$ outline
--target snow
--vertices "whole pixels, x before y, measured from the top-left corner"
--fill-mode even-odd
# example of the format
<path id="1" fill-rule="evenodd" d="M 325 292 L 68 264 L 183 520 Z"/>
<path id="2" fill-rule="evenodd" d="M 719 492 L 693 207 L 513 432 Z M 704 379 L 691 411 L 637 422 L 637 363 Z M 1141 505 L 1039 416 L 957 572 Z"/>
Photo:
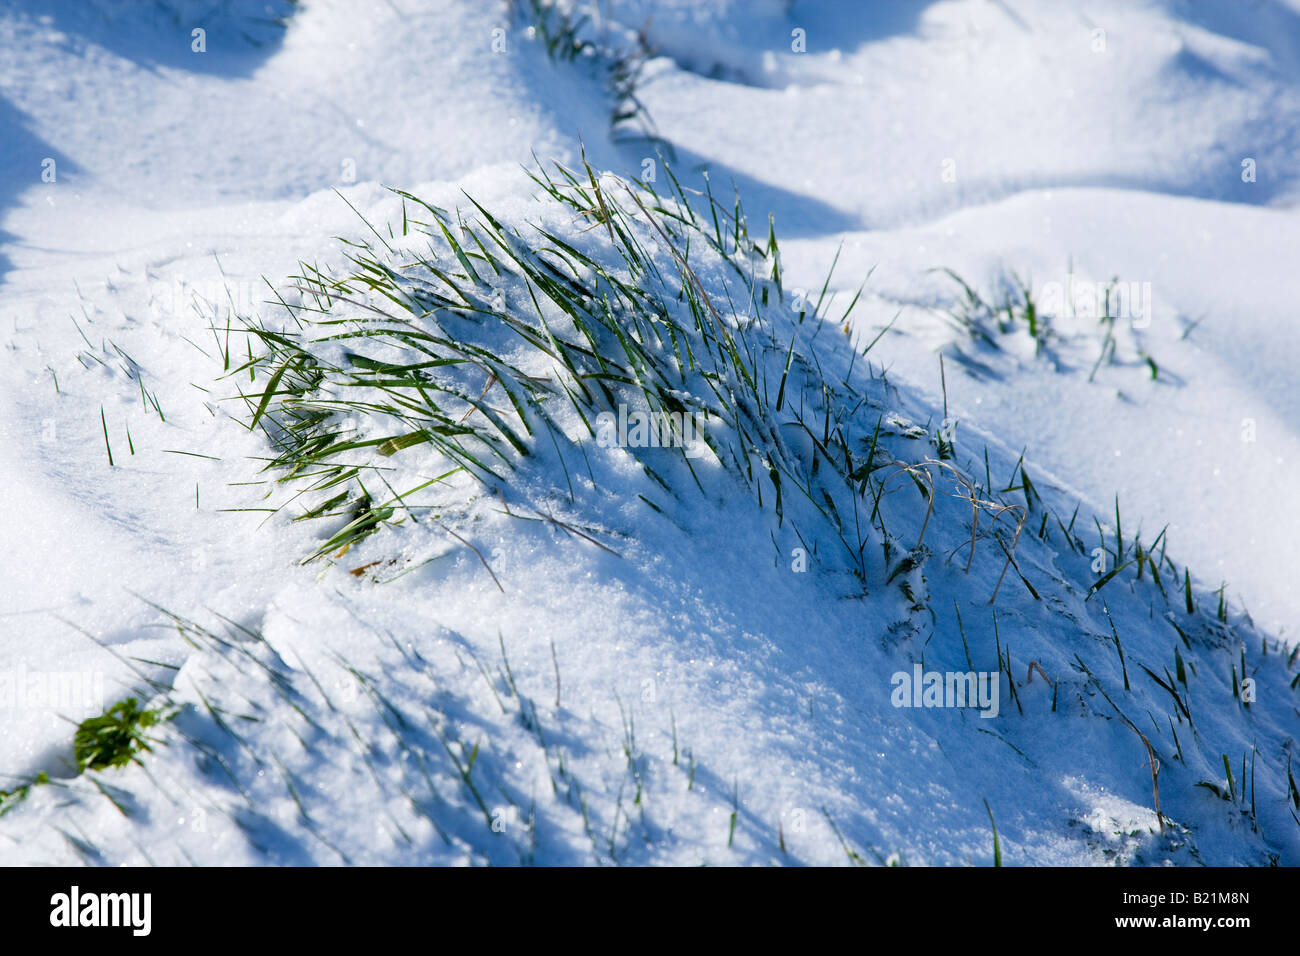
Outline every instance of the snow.
<path id="1" fill-rule="evenodd" d="M 654 49 L 637 88 L 660 142 L 614 134 L 599 56 L 555 62 L 502 4 L 304 2 L 278 27 L 260 21 L 264 3 L 22 3 L 0 11 L 0 329 L 0 484 L 12 545 L 0 553 L 0 673 L 101 674 L 106 701 L 155 694 L 178 712 L 139 766 L 75 774 L 71 725 L 92 709 L 34 703 L 0 708 L 0 789 L 46 771 L 54 778 L 0 818 L 0 858 L 7 863 L 844 864 L 852 859 L 962 866 L 992 862 L 989 804 L 1008 864 L 1300 863 L 1287 779 L 1293 747 L 1298 501 L 1284 490 L 1300 444 L 1291 416 L 1300 348 L 1295 162 L 1300 143 L 1300 5 L 946 0 L 887 4 L 616 0 L 585 30 L 621 50 L 641 28 Z M 403 218 L 391 185 L 469 217 L 465 192 L 524 235 L 535 221 L 617 269 L 598 231 L 541 202 L 521 167 L 554 160 L 579 169 L 583 152 L 595 168 L 635 179 L 668 156 L 685 186 L 742 195 L 755 238 L 774 214 L 785 287 L 815 301 L 834 259 L 825 332 L 774 311 L 773 381 L 790 340 L 836 374 L 897 316 L 855 373 L 883 409 L 935 432 L 946 399 L 962 468 L 1005 488 L 1021 457 L 1041 496 L 1087 543 L 1082 555 L 1028 526 L 1016 558 L 1044 600 L 1035 600 L 987 540 L 963 574 L 970 505 L 940 494 L 924 533 L 931 557 L 904 577 L 928 609 L 910 610 L 871 537 L 865 595 L 806 504 L 781 523 L 711 457 L 701 465 L 703 490 L 669 501 L 623 449 L 593 449 L 575 497 L 546 449 L 502 497 L 589 529 L 618 556 L 461 483 L 451 493 L 463 542 L 424 525 L 386 528 L 336 562 L 298 563 L 320 543 L 319 529 L 259 509 L 267 441 L 243 427 L 209 322 L 256 310 L 307 263 L 340 269 L 346 247 Z M 943 267 L 990 295 L 1009 270 L 1028 278 L 1040 303 L 1052 283 L 1150 282 L 1150 325 L 1121 325 L 1115 361 L 1088 378 L 1102 341 L 1093 321 L 1059 322 L 1054 361 L 1017 332 L 993 349 L 973 344 L 942 317 L 960 292 Z M 1116 495 L 1127 541 L 1166 532 L 1170 557 L 1193 576 L 1200 616 L 1127 573 L 1090 598 L 1096 515 L 1112 548 Z M 997 647 L 1011 656 L 1016 699 L 1003 680 L 999 713 L 891 705 L 895 671 L 998 671 Z M 904 550 L 923 533 L 917 490 L 901 477 L 885 497 L 886 522 Z M 1164 678 L 1177 646 L 1189 665 L 1190 728 L 1142 665 Z M 1255 818 L 1197 783 L 1224 788 L 1254 752 Z M 791 570 L 797 527 L 824 541 L 807 574 Z M 1144 741 L 1117 713 L 1129 715 L 1160 754 L 1160 830 Z M 1241 652 L 1259 686 L 1246 707 L 1231 692 Z M 930 443 L 890 434 L 884 446 L 899 459 L 934 453 Z M 376 560 L 410 572 L 387 583 L 346 573 Z M 834 324 L 874 266 L 845 336 Z M 1234 630 L 1213 619 L 1223 580 Z M 714 262 L 700 277 L 716 294 L 726 270 Z M 207 53 L 191 53 L 192 27 L 206 28 Z"/>

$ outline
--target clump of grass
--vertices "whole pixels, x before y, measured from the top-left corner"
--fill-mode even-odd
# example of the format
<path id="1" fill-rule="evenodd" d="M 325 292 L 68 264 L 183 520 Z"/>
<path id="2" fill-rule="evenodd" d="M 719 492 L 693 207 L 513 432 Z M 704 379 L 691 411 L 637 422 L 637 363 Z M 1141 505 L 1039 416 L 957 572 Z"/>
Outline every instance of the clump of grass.
<path id="1" fill-rule="evenodd" d="M 86 719 L 78 726 L 74 739 L 74 753 L 79 773 L 91 769 L 101 769 L 124 766 L 133 761 L 139 762 L 138 752 L 151 750 L 152 741 L 145 732 L 164 718 L 161 710 L 141 709 L 137 698 L 131 697 L 114 704 L 102 715 Z"/>
<path id="2" fill-rule="evenodd" d="M 1000 348 L 994 334 L 1007 335 L 1022 327 L 1035 343 L 1036 352 L 1041 353 L 1054 335 L 1048 317 L 1040 313 L 1033 297 L 1031 285 L 1012 271 L 1000 280 L 1000 302 L 986 300 L 978 291 L 950 268 L 936 270 L 944 273 L 961 287 L 963 295 L 957 306 L 947 312 L 949 319 L 972 338 L 996 348 Z"/>
<path id="3" fill-rule="evenodd" d="M 86 719 L 78 725 L 73 741 L 74 753 L 78 773 L 124 766 L 131 762 L 139 762 L 139 751 L 151 751 L 152 740 L 144 731 L 165 719 L 163 709 L 140 709 L 138 699 L 131 697 L 114 704 L 104 714 Z M 51 784 L 51 777 L 42 770 L 27 782 L 8 790 L 0 790 L 0 818 L 26 801 L 34 787 Z"/>
<path id="4" fill-rule="evenodd" d="M 775 229 L 753 238 L 740 200 L 723 207 L 706 183 L 702 194 L 683 188 L 667 166 L 670 190 L 597 173 L 584 161 L 581 169 L 539 167 L 530 173 L 540 191 L 541 221 L 511 226 L 469 196 L 467 212 L 443 209 L 401 190 L 402 220 L 385 229 L 366 223 L 374 240 L 347 244 L 345 267 L 331 272 L 304 264 L 282 301 L 287 323 L 245 318 L 249 360 L 224 368 L 246 406 L 246 425 L 263 431 L 276 450 L 266 466 L 296 518 L 334 523 L 304 561 L 337 556 L 386 526 L 424 524 L 474 547 L 453 527 L 475 496 L 501 497 L 506 488 L 533 488 L 564 473 L 554 493 L 576 505 L 586 479 L 596 486 L 601 419 L 627 407 L 663 423 L 668 447 L 623 447 L 649 481 L 636 497 L 660 513 L 704 483 L 701 470 L 721 467 L 782 525 L 828 524 L 841 551 L 818 556 L 824 568 L 869 581 L 866 545 L 879 532 L 891 579 L 918 568 L 931 554 L 922 544 L 938 498 L 956 499 L 970 509 L 967 573 L 983 538 L 1003 568 L 990 602 L 1012 568 L 1034 600 L 1041 599 L 1014 556 L 1030 511 L 1047 523 L 1047 509 L 1024 474 L 1025 505 L 1009 504 L 949 461 L 927 457 L 910 463 L 890 452 L 891 439 L 925 437 L 926 431 L 886 411 L 887 386 L 846 347 L 819 357 L 817 337 L 829 319 L 782 289 Z M 906 475 L 926 499 L 915 547 L 891 564 L 887 485 Z M 683 448 L 688 418 L 700 433 L 695 455 Z M 571 230 L 554 224 L 557 212 L 577 219 Z M 912 594 L 909 614 L 927 606 Z"/>
<path id="5" fill-rule="evenodd" d="M 647 109 L 637 93 L 644 66 L 654 55 L 644 27 L 640 31 L 615 30 L 615 25 L 605 21 L 600 23 L 599 30 L 591 15 L 579 12 L 581 6 L 565 0 L 510 0 L 511 20 L 519 18 L 528 24 L 532 38 L 541 44 L 552 62 L 569 63 L 589 59 L 603 71 L 605 84 L 613 101 L 610 112 L 610 130 L 619 134 L 630 127 L 636 130 L 634 137 L 652 141 L 671 157 L 675 155 L 670 143 L 660 137 Z M 598 9 L 592 3 L 592 9 L 601 20 Z"/>
<path id="6" fill-rule="evenodd" d="M 998 275 L 988 299 L 951 268 L 930 270 L 944 273 L 960 287 L 961 295 L 956 305 L 944 313 L 950 322 L 973 340 L 999 350 L 1003 347 L 1000 338 L 1023 330 L 1034 343 L 1035 355 L 1048 357 L 1060 369 L 1057 346 L 1068 339 L 1063 325 L 1053 325 L 1051 312 L 1043 312 L 1034 297 L 1032 283 L 1021 278 L 1016 272 L 1008 270 Z M 1110 281 L 1101 297 L 1097 327 L 1101 336 L 1097 357 L 1086 379 L 1092 383 L 1101 366 L 1115 363 L 1118 341 L 1116 337 L 1116 313 L 1121 303 L 1116 291 L 1119 281 L 1117 277 Z M 1158 379 L 1159 367 L 1155 359 L 1138 344 L 1135 358 L 1145 365 L 1153 381 Z"/>
<path id="7" fill-rule="evenodd" d="M 586 53 L 594 51 L 594 44 L 581 36 L 582 29 L 590 19 L 587 15 L 575 16 L 571 9 L 552 0 L 527 0 L 523 10 L 517 0 L 510 0 L 511 17 L 523 13 L 536 37 L 552 60 L 571 61 Z"/>
<path id="8" fill-rule="evenodd" d="M 823 514 L 829 512 L 779 433 L 782 425 L 795 425 L 816 442 L 818 459 L 855 484 L 870 471 L 851 448 L 845 413 L 827 399 L 865 400 L 830 387 L 814 368 L 796 367 L 799 406 L 777 411 L 768 388 L 764 358 L 774 347 L 769 323 L 738 313 L 737 299 L 758 312 L 780 305 L 781 294 L 766 267 L 776 250 L 749 238 L 741 212 L 724 228 L 712 199 L 709 221 L 697 216 L 679 187 L 677 200 L 663 199 L 650 187 L 557 168 L 534 174 L 544 198 L 590 222 L 596 242 L 584 251 L 543 225 L 524 232 L 508 227 L 475 201 L 472 222 L 401 192 L 419 218 L 404 213 L 400 253 L 375 230 L 381 244 L 352 247 L 349 273 L 335 276 L 308 266 L 293 281 L 299 304 L 284 303 L 293 323 L 282 330 L 251 319 L 246 326 L 256 354 L 227 374 L 233 379 L 248 373 L 262 388 L 245 394 L 249 427 L 263 429 L 278 451 L 267 466 L 306 503 L 299 519 L 335 518 L 342 524 L 311 557 L 346 548 L 390 521 L 442 516 L 440 508 L 412 504 L 412 494 L 466 478 L 497 488 L 539 450 L 555 449 L 563 466 L 584 459 L 601 414 L 625 405 L 654 415 L 678 439 L 687 416 L 697 424 L 707 449 L 781 515 L 792 487 Z M 741 287 L 724 289 L 726 308 L 713 300 L 689 259 L 703 256 L 731 270 Z M 423 454 L 421 473 L 437 476 L 401 490 L 388 481 L 396 458 Z M 628 448 L 655 483 L 671 493 L 664 456 Z M 681 442 L 671 442 L 688 482 L 699 477 Z M 822 399 L 810 409 L 807 395 Z"/>
<path id="9" fill-rule="evenodd" d="M 349 256 L 357 270 L 340 278 L 307 268 L 295 281 L 305 303 L 289 309 L 301 332 L 248 325 L 263 352 L 231 373 L 264 373 L 264 390 L 245 397 L 251 409 L 250 427 L 263 427 L 280 451 L 270 465 L 305 490 L 323 495 L 300 518 L 344 517 L 344 524 L 316 553 L 346 547 L 392 518 L 398 507 L 415 516 L 406 497 L 464 472 L 483 482 L 500 482 L 536 449 L 537 437 L 576 452 L 579 441 L 596 438 L 596 416 L 629 402 L 675 423 L 739 411 L 734 391 L 754 384 L 741 347 L 716 313 L 706 308 L 683 260 L 681 289 L 690 301 L 697 328 L 687 329 L 666 314 L 667 289 L 623 210 L 591 180 L 589 193 L 572 178 L 563 185 L 544 180 L 552 195 L 599 221 L 644 287 L 619 276 L 544 228 L 527 241 L 475 203 L 481 217 L 472 225 L 417 200 L 428 218 L 402 224 L 422 228 L 430 240 L 428 252 L 382 258 L 366 248 Z M 436 478 L 401 492 L 387 485 L 377 463 L 419 446 L 431 447 L 441 462 Z M 557 420 L 565 405 L 574 410 L 585 435 L 566 433 Z M 356 463 L 363 453 L 379 461 L 366 467 Z M 578 184 L 577 196 L 563 190 Z"/>

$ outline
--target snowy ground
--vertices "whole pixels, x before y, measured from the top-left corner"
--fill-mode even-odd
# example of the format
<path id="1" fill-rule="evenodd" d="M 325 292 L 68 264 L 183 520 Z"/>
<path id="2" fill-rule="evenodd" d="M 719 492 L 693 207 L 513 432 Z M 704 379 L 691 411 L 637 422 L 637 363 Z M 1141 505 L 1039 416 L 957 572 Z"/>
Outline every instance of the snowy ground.
<path id="1" fill-rule="evenodd" d="M 189 0 L 157 4 L 15 1 L 0 12 L 0 479 L 12 546 L 0 552 L 1 790 L 50 774 L 0 818 L 0 861 L 15 863 L 830 863 L 991 864 L 993 814 L 1005 863 L 1300 864 L 1300 796 L 1293 787 L 1299 504 L 1285 480 L 1300 451 L 1295 422 L 1300 233 L 1300 4 L 1289 2 L 766 2 L 613 0 L 580 29 L 602 52 L 549 57 L 528 3 L 417 2 L 272 4 Z M 268 386 L 223 374 L 223 328 L 236 314 L 285 321 L 272 300 L 304 266 L 343 269 L 346 240 L 398 259 L 405 205 L 385 184 L 474 218 L 466 193 L 523 235 L 537 221 L 608 268 L 623 268 L 599 228 L 543 200 L 521 167 L 556 162 L 581 171 L 582 152 L 595 169 L 669 189 L 665 160 L 688 189 L 710 188 L 728 210 L 737 188 L 757 241 L 776 223 L 784 297 L 763 320 L 780 348 L 762 360 L 776 384 L 792 341 L 797 375 L 852 379 L 866 402 L 844 427 L 868 441 L 878 420 L 903 419 L 880 442 L 893 461 L 930 457 L 946 400 L 960 468 L 1031 512 L 1012 572 L 990 537 L 964 572 L 971 506 L 942 495 L 932 514 L 904 474 L 882 496 L 894 553 L 870 530 L 862 581 L 836 556 L 817 501 L 778 521 L 771 496 L 706 456 L 701 487 L 654 484 L 622 449 L 596 449 L 571 476 L 559 444 L 500 487 L 458 482 L 434 502 L 442 522 L 409 520 L 310 564 L 322 532 L 260 483 L 271 446 L 238 397 Z M 74 723 L 131 694 L 176 712 L 138 766 L 76 773 Z M 962 290 L 947 268 L 997 303 L 1012 272 L 1026 280 L 1044 316 L 1058 290 L 1081 292 L 1038 349 L 1022 326 L 980 341 L 950 321 Z M 996 672 L 1000 712 L 893 706 L 891 675 L 926 670 Z M 607 58 L 636 51 L 638 29 L 651 49 L 635 90 L 644 112 L 612 130 Z M 1098 590 L 1097 546 L 1116 551 L 1116 495 L 1125 545 L 1164 543 L 1163 596 L 1139 561 Z M 1105 330 L 1085 299 L 1114 279 L 1137 291 L 1101 364 Z M 418 449 L 392 458 L 409 487 L 438 464 Z M 721 304 L 727 269 L 704 257 L 700 278 Z M 33 691 L 85 674 L 76 694 L 54 702 Z M 793 549 L 817 543 L 808 572 L 794 571 Z M 1021 452 L 1041 503 L 1016 479 Z M 781 429 L 796 461 L 819 459 Z M 1147 743 L 1160 766 L 1158 820 Z M 1243 671 L 1254 677 L 1254 703 L 1239 701 Z M 899 557 L 924 537 L 916 569 Z M 1185 567 L 1197 610 L 1185 611 Z"/>

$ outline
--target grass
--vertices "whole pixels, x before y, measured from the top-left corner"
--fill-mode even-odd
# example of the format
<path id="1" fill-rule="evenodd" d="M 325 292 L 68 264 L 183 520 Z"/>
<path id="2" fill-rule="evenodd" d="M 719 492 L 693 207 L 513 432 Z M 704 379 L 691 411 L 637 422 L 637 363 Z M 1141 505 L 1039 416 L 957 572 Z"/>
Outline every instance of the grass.
<path id="1" fill-rule="evenodd" d="M 112 453 L 111 444 L 109 440 L 105 414 L 103 407 L 101 405 L 101 422 L 108 460 L 110 467 L 114 467 L 114 461 Z"/>
<path id="2" fill-rule="evenodd" d="M 609 119 L 611 132 L 621 139 L 641 139 L 654 143 L 658 150 L 674 158 L 672 146 L 658 134 L 649 112 L 636 93 L 644 66 L 654 55 L 644 28 L 636 33 L 620 29 L 621 37 L 612 36 L 610 23 L 604 23 L 599 31 L 589 13 L 580 13 L 577 5 L 556 0 L 509 0 L 510 21 L 527 23 L 530 37 L 544 48 L 549 59 L 555 63 L 575 64 L 579 61 L 590 61 L 601 72 L 612 102 Z"/>
<path id="3" fill-rule="evenodd" d="M 643 753 L 638 746 L 633 715 L 615 695 L 622 717 L 620 752 L 602 760 L 601 729 L 575 716 L 556 712 L 556 732 L 543 726 L 539 709 L 523 690 L 524 679 L 507 655 L 508 638 L 498 631 L 499 666 L 490 674 L 467 644 L 462 648 L 474 662 L 461 661 L 461 675 L 449 661 L 434 662 L 408 643 L 376 630 L 368 632 L 387 653 L 382 676 L 327 652 L 355 694 L 317 675 L 318 665 L 299 659 L 292 668 L 273 651 L 259 632 L 228 622 L 225 634 L 169 613 L 176 634 L 205 658 L 204 677 L 192 688 L 200 703 L 182 708 L 171 730 L 193 748 L 175 748 L 207 774 L 224 774 L 235 820 L 257 815 L 256 803 L 239 782 L 259 782 L 297 806 L 305 834 L 335 858 L 350 863 L 348 852 L 333 841 L 334 828 L 319 817 L 322 800 L 335 809 L 340 801 L 378 799 L 389 808 L 380 828 L 425 863 L 431 852 L 497 863 L 532 864 L 539 846 L 554 846 L 566 831 L 562 818 L 576 817 L 592 842 L 593 862 L 637 862 L 653 851 L 651 836 L 661 829 L 641 790 L 669 764 L 670 756 Z M 314 771 L 324 761 L 356 768 L 342 792 L 322 793 Z M 550 777 L 552 798 L 544 803 L 527 791 L 532 770 L 512 771 L 534 757 L 529 740 Z M 481 675 L 504 692 L 479 696 L 477 707 L 456 690 Z M 729 801 L 697 789 L 697 797 L 738 813 L 739 779 Z M 583 760 L 570 762 L 556 740 L 576 738 L 596 745 L 578 747 Z M 424 826 L 433 828 L 422 847 L 411 836 Z M 291 731 L 289 749 L 279 749 L 280 731 Z M 620 782 L 613 793 L 603 785 L 611 772 Z M 266 721 L 272 710 L 283 710 L 282 719 Z M 432 701 L 428 695 L 431 678 L 439 690 Z"/>
<path id="4" fill-rule="evenodd" d="M 1001 297 L 1001 303 L 988 301 L 973 287 L 952 269 L 942 268 L 934 270 L 945 274 L 961 288 L 962 296 L 957 306 L 946 313 L 950 320 L 973 340 L 980 341 L 996 349 L 1001 348 L 996 338 L 1023 328 L 1035 343 L 1036 352 L 1041 353 L 1053 337 L 1050 321 L 1040 314 L 1032 296 L 1031 286 L 1013 272 L 999 279 L 1000 289 L 994 293 L 995 298 Z"/>
<path id="5" fill-rule="evenodd" d="M 1002 867 L 1002 856 L 999 838 L 996 826 L 991 809 L 986 799 L 983 801 L 989 820 L 992 831 L 994 862 L 995 867 Z"/>
<path id="6" fill-rule="evenodd" d="M 756 501 L 784 523 L 793 495 L 797 508 L 833 525 L 848 563 L 865 579 L 864 550 L 872 525 L 885 532 L 881 501 L 889 476 L 904 474 L 928 487 L 931 509 L 938 470 L 957 478 L 956 497 L 993 518 L 986 535 L 1009 513 L 1017 522 L 1011 547 L 998 540 L 1010 566 L 1024 511 L 989 498 L 949 462 L 929 458 L 882 472 L 881 416 L 865 417 L 862 409 L 884 409 L 865 382 L 823 371 L 812 348 L 795 345 L 818 330 L 776 333 L 792 313 L 778 276 L 776 235 L 751 239 L 740 204 L 724 209 L 705 188 L 706 214 L 697 211 L 669 168 L 674 194 L 661 197 L 653 185 L 597 176 L 586 166 L 534 171 L 542 202 L 588 223 L 581 244 L 543 224 L 512 229 L 470 197 L 471 219 L 404 193 L 399 252 L 368 222 L 377 242 L 349 244 L 350 271 L 334 275 L 306 265 L 292 280 L 298 303 L 281 300 L 289 320 L 278 326 L 246 318 L 249 359 L 236 363 L 223 354 L 227 378 L 238 387 L 248 428 L 263 430 L 276 451 L 266 467 L 288 491 L 298 520 L 330 519 L 335 528 L 305 560 L 339 554 L 388 524 L 443 523 L 475 486 L 497 497 L 531 461 L 552 461 L 564 471 L 564 494 L 573 502 L 576 477 L 594 477 L 591 454 L 598 417 L 625 405 L 671 421 L 692 417 L 710 454 L 695 462 L 681 449 L 627 449 L 660 492 L 676 498 L 702 483 L 698 470 L 710 457 L 749 487 Z M 792 452 L 786 434 L 811 444 L 811 461 Z M 973 527 L 968 569 L 980 529 Z M 443 492 L 437 504 L 420 494 Z"/>
<path id="7" fill-rule="evenodd" d="M 125 766 L 131 762 L 139 762 L 139 751 L 149 752 L 152 740 L 145 732 L 163 719 L 163 712 L 159 709 L 141 709 L 137 698 L 131 697 L 112 705 L 104 714 L 84 720 L 78 727 L 74 739 L 74 754 L 79 772 Z"/>
<path id="8" fill-rule="evenodd" d="M 2 817 L 24 801 L 29 794 L 33 786 L 44 785 L 50 783 L 50 778 L 46 772 L 39 772 L 31 783 L 20 785 L 10 790 L 0 790 L 0 817 Z"/>
<path id="9" fill-rule="evenodd" d="M 452 263 L 421 256 L 395 269 L 366 253 L 353 255 L 359 271 L 342 279 L 311 272 L 299 277 L 298 290 L 318 304 L 319 320 L 292 309 L 297 322 L 320 334 L 312 339 L 249 326 L 266 351 L 231 374 L 271 369 L 251 415 L 250 427 L 263 426 L 282 451 L 271 465 L 307 479 L 312 491 L 333 492 L 300 516 L 306 518 L 346 515 L 347 523 L 320 550 L 341 548 L 372 532 L 400 507 L 413 516 L 406 497 L 464 472 L 484 481 L 499 481 L 534 450 L 529 441 L 543 431 L 572 449 L 575 442 L 558 427 L 553 411 L 564 402 L 574 408 L 592 440 L 595 416 L 639 396 L 652 411 L 708 415 L 703 401 L 682 402 L 682 379 L 705 370 L 675 337 L 684 330 L 660 321 L 660 303 L 598 266 L 584 283 L 581 271 L 595 262 L 553 235 L 546 251 L 528 248 L 484 209 L 477 229 L 426 206 L 432 228 L 445 239 Z M 385 499 L 373 497 L 367 483 L 384 484 L 377 468 L 361 469 L 347 460 L 366 450 L 382 460 L 423 444 L 433 446 L 445 465 L 434 479 L 400 493 L 389 486 Z M 550 365 L 562 378 L 536 374 L 507 353 L 517 335 L 533 365 Z M 388 428 L 372 437 L 360 437 L 344 418 L 350 412 Z M 624 251 L 645 269 L 644 254 L 620 227 Z M 365 319 L 335 318 L 328 313 L 340 305 L 365 309 Z M 380 295 L 399 308 L 387 311 L 359 300 L 359 294 Z M 335 352 L 342 346 L 342 361 L 329 361 L 322 345 Z M 707 370 L 726 373 L 726 357 Z M 670 338 L 679 352 L 665 357 Z M 492 335 L 475 335 L 484 324 Z"/>
<path id="10" fill-rule="evenodd" d="M 930 271 L 946 274 L 961 289 L 957 304 L 944 312 L 949 321 L 973 342 L 981 343 L 995 350 L 1003 350 L 1005 336 L 1025 333 L 1034 344 L 1035 355 L 1049 358 L 1057 369 L 1062 367 L 1058 354 L 1068 335 L 1052 321 L 1053 315 L 1043 311 L 1034 297 L 1032 284 L 1014 271 L 1006 270 L 995 278 L 993 291 L 986 298 L 951 268 L 938 268 Z M 1115 291 L 1119 279 L 1112 279 L 1103 291 L 1098 310 L 1097 326 L 1101 335 L 1097 356 L 1086 380 L 1093 382 L 1101 366 L 1115 363 L 1117 351 L 1116 322 L 1119 299 Z M 1136 360 L 1145 365 L 1153 381 L 1159 378 L 1159 364 L 1140 346 L 1136 346 Z"/>
<path id="11" fill-rule="evenodd" d="M 837 841 L 851 864 L 859 867 L 867 865 L 866 860 L 849 845 L 827 809 L 822 806 L 821 811 Z"/>
<path id="12" fill-rule="evenodd" d="M 113 704 L 103 714 L 85 719 L 77 727 L 73 741 L 73 749 L 78 775 L 87 771 L 124 767 L 131 763 L 141 763 L 140 753 L 152 751 L 151 744 L 156 743 L 145 731 L 167 719 L 164 709 L 141 709 L 137 698 L 131 697 Z M 26 800 L 34 787 L 48 785 L 53 781 L 47 772 L 41 771 L 28 782 L 9 790 L 0 790 L 0 818 Z M 99 781 L 93 781 L 96 788 L 122 809 Z"/>
<path id="13" fill-rule="evenodd" d="M 729 816 L 728 838 L 727 842 L 728 850 L 733 847 L 734 839 L 739 812 L 739 786 L 738 781 L 733 781 L 732 804 L 732 810 Z"/>
<path id="14" fill-rule="evenodd" d="M 1117 652 L 1123 677 L 1123 682 L 1125 691 L 1130 691 L 1130 686 L 1126 666 L 1122 644 L 1108 608 L 1103 604 L 1103 608 L 1105 612 L 1111 629 L 1113 641 Z"/>

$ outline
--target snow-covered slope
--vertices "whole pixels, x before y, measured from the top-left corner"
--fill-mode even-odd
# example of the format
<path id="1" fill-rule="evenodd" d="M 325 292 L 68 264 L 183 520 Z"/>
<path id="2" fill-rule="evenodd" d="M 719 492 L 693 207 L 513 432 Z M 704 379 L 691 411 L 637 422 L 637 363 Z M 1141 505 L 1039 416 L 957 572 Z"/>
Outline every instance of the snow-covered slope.
<path id="1" fill-rule="evenodd" d="M 15 546 L 1 553 L 0 663 L 10 680 L 0 771 L 53 778 L 6 801 L 0 840 L 5 862 L 990 863 L 995 818 L 1004 859 L 1015 863 L 1295 863 L 1294 430 L 1296 8 L 1267 4 L 618 4 L 578 29 L 595 47 L 571 58 L 546 46 L 563 18 L 474 4 L 303 2 L 280 26 L 260 22 L 261 4 L 172 4 L 173 16 L 98 1 L 3 12 L 3 486 Z M 264 468 L 304 367 L 351 369 L 298 395 L 336 403 L 357 367 L 341 345 L 312 345 L 311 322 L 398 306 L 421 331 L 473 350 L 474 371 L 432 366 L 431 381 L 456 388 L 450 423 L 490 430 L 501 446 L 493 476 L 457 461 L 439 441 L 335 450 L 359 467 L 337 517 L 291 520 L 332 495 Z M 1148 312 L 1109 323 L 1052 315 L 1041 342 L 988 314 L 986 340 L 946 317 L 963 299 L 947 267 L 997 303 L 1012 271 L 1049 314 L 1053 284 L 1151 283 Z M 670 395 L 707 410 L 711 451 L 604 447 L 593 419 L 610 397 L 556 356 L 634 370 L 606 383 L 626 405 Z M 171 715 L 138 765 L 76 773 L 73 723 L 131 694 Z M 997 710 L 898 706 L 897 673 L 986 671 L 997 676 Z M 609 60 L 643 62 L 635 97 L 645 111 L 610 130 Z M 547 193 L 519 167 L 574 170 L 585 213 Z M 355 272 L 356 257 L 381 288 L 334 299 L 310 277 Z M 378 440 L 410 420 L 317 405 Z M 383 512 L 376 532 L 302 563 L 353 519 Z M 639 319 L 618 283 L 644 290 L 656 306 Z M 548 268 L 598 293 L 568 300 Z M 750 241 L 733 224 L 733 181 L 744 199 Z M 73 681 L 63 701 L 37 700 L 31 690 Z M 206 28 L 207 53 L 191 53 L 192 28 Z"/>

